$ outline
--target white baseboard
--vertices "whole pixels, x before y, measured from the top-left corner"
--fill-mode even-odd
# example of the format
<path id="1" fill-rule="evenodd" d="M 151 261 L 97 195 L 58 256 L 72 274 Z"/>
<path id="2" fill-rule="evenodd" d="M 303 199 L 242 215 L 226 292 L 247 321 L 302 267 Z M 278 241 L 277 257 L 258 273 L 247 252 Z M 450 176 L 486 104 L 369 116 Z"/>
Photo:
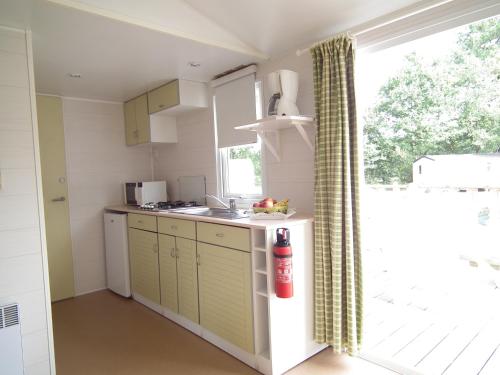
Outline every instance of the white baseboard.
<path id="1" fill-rule="evenodd" d="M 230 343 L 211 332 L 207 330 L 202 328 L 202 338 L 218 347 L 224 351 L 230 354 L 246 364 L 252 368 L 256 368 L 257 366 L 256 356 L 252 353 L 249 353 Z"/>
<path id="2" fill-rule="evenodd" d="M 230 343 L 188 319 L 166 308 L 151 301 L 137 293 L 133 293 L 133 299 L 183 327 L 235 357 L 246 364 L 253 368 L 257 368 L 257 362 L 256 357 L 253 353 L 249 353 Z"/>
<path id="3" fill-rule="evenodd" d="M 133 293 L 132 295 L 133 299 L 151 309 L 159 314 L 164 315 L 162 314 L 163 310 L 163 307 L 153 302 L 137 293 Z"/>
<path id="4" fill-rule="evenodd" d="M 271 360 L 256 354 L 247 352 L 215 334 L 209 331 L 198 324 L 174 312 L 169 309 L 155 303 L 136 293 L 133 293 L 133 299 L 165 317 L 214 345 L 251 367 L 266 375 L 271 375 L 273 371 Z M 327 345 L 317 345 L 307 357 L 302 359 L 299 363 L 314 355 L 318 352 L 324 349 Z M 294 366 L 287 366 L 285 371 Z"/>
<path id="5" fill-rule="evenodd" d="M 162 315 L 176 323 L 184 328 L 185 328 L 197 335 L 200 336 L 202 335 L 202 327 L 198 324 L 166 308 L 163 308 L 163 310 Z"/>

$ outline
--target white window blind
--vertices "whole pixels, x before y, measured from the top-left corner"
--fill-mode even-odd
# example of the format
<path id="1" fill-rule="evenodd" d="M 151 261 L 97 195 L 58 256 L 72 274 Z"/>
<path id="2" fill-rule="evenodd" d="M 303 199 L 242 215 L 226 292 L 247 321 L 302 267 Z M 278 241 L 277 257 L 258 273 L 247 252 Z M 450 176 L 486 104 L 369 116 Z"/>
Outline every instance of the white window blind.
<path id="1" fill-rule="evenodd" d="M 217 127 L 218 147 L 222 148 L 253 143 L 257 143 L 257 136 L 255 132 L 235 130 L 234 127 L 251 123 L 256 120 L 255 76 L 256 66 L 252 66 L 223 77 L 212 82 L 215 94 L 215 110 Z"/>

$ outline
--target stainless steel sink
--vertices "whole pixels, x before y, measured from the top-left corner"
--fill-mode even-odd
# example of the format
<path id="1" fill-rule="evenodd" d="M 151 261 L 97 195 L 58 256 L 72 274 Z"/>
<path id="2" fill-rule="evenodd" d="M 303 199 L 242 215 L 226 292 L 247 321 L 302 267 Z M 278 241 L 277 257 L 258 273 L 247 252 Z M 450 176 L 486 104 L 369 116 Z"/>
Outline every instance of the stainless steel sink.
<path id="1" fill-rule="evenodd" d="M 246 218 L 250 216 L 242 210 L 233 210 L 222 208 L 197 207 L 192 208 L 185 208 L 168 211 L 181 214 L 201 216 L 218 218 L 229 219 L 235 219 Z"/>

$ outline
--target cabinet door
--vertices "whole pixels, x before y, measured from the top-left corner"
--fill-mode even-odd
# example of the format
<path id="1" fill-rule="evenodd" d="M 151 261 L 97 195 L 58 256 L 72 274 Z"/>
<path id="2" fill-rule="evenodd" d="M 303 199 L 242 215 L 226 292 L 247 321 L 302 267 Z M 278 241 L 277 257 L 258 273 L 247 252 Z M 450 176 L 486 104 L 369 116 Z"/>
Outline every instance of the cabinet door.
<path id="1" fill-rule="evenodd" d="M 199 324 L 198 288 L 198 275 L 197 262 L 196 241 L 182 238 L 176 237 L 177 256 L 178 294 L 178 309 L 179 313 L 194 322 Z"/>
<path id="2" fill-rule="evenodd" d="M 150 128 L 150 123 L 148 107 L 147 94 L 144 94 L 134 99 L 135 105 L 135 111 L 137 131 L 137 144 L 149 143 L 151 135 Z"/>
<path id="3" fill-rule="evenodd" d="M 129 228 L 129 246 L 131 274 L 131 284 L 133 293 L 137 293 L 155 303 L 160 304 L 159 264 L 158 251 L 158 242 L 157 233 L 150 232 L 132 228 Z"/>
<path id="4" fill-rule="evenodd" d="M 254 353 L 252 308 L 251 291 L 251 266 L 250 253 L 197 242 L 199 258 L 198 275 L 199 281 L 200 324 L 205 328 L 250 353 Z"/>
<path id="5" fill-rule="evenodd" d="M 136 121 L 135 101 L 132 100 L 125 103 L 124 106 L 125 128 L 126 136 L 126 143 L 128 146 L 137 144 L 137 137 L 138 135 Z"/>
<path id="6" fill-rule="evenodd" d="M 177 275 L 177 267 L 176 250 L 175 237 L 167 235 L 160 234 L 158 235 L 159 245 L 160 278 L 161 305 L 177 313 L 178 312 Z"/>
<path id="7" fill-rule="evenodd" d="M 179 81 L 175 80 L 149 92 L 148 93 L 148 99 L 149 113 L 151 114 L 171 107 L 179 104 Z"/>

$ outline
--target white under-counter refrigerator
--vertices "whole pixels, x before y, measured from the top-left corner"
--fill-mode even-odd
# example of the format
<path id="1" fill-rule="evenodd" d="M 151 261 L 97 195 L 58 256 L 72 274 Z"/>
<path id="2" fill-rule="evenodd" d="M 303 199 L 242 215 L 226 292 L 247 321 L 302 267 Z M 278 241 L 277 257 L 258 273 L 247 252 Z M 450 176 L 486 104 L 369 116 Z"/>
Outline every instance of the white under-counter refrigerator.
<path id="1" fill-rule="evenodd" d="M 107 288 L 125 297 L 131 297 L 130 276 L 130 269 L 128 249 L 128 240 L 127 213 L 104 212 L 105 237 Z"/>

